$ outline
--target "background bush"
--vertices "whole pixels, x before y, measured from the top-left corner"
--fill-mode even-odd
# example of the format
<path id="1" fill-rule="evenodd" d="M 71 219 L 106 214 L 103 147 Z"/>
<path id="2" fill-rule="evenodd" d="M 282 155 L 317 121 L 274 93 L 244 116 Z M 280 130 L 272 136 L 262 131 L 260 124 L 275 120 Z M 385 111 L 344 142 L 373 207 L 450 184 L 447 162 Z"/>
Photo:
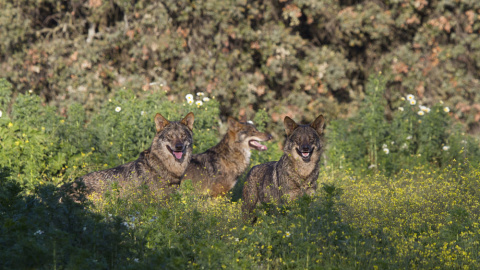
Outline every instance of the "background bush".
<path id="1" fill-rule="evenodd" d="M 75 102 L 79 102 L 90 112 L 98 113 L 100 101 L 111 98 L 116 90 L 126 87 L 138 94 L 148 92 L 153 82 L 167 92 L 166 97 L 179 101 L 187 93 L 202 91 L 218 98 L 222 117 L 247 113 L 251 117 L 259 108 L 265 108 L 274 122 L 281 122 L 285 114 L 310 121 L 320 112 L 328 112 L 331 119 L 352 115 L 362 102 L 368 78 L 379 71 L 383 72 L 385 79 L 386 114 L 390 114 L 400 103 L 400 97 L 413 94 L 425 105 L 431 106 L 442 99 L 452 110 L 453 116 L 468 125 L 468 132 L 478 132 L 480 116 L 479 76 L 480 72 L 480 3 L 471 0 L 445 1 L 398 0 L 385 2 L 371 1 L 316 1 L 294 0 L 270 1 L 150 1 L 100 0 L 52 1 L 13 1 L 1 0 L 0 28 L 4 29 L 0 46 L 0 61 L 4 77 L 14 84 L 16 93 L 32 90 L 64 113 Z M 282 134 L 282 129 L 274 129 L 275 133 Z"/>

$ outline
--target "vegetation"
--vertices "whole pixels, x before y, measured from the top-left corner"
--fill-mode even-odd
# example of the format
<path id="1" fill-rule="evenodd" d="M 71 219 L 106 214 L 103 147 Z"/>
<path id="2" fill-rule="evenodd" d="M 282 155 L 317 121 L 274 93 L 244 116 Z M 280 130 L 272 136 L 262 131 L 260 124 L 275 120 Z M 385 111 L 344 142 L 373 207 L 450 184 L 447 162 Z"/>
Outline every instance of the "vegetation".
<path id="1" fill-rule="evenodd" d="M 452 111 L 453 116 L 467 125 L 469 132 L 478 132 L 480 116 L 480 37 L 480 2 L 472 0 L 454 0 L 335 1 L 327 0 L 231 1 L 209 0 L 202 1 L 96 0 L 53 1 L 0 0 L 0 27 L 2 34 L 0 45 L 0 64 L 3 74 L 15 87 L 15 92 L 25 93 L 30 90 L 39 95 L 48 103 L 57 107 L 64 116 L 73 102 L 78 102 L 94 115 L 98 112 L 99 104 L 124 87 L 131 89 L 138 95 L 149 95 L 153 84 L 168 92 L 165 97 L 181 101 L 183 95 L 193 92 L 204 92 L 216 97 L 220 102 L 221 116 L 253 115 L 260 108 L 266 108 L 269 116 L 280 127 L 284 115 L 311 121 L 318 112 L 328 112 L 331 119 L 354 115 L 363 100 L 368 77 L 383 71 L 386 87 L 386 113 L 390 114 L 401 103 L 400 98 L 412 93 L 427 107 L 442 99 Z M 274 133 L 282 135 L 281 128 L 275 128 Z"/>
<path id="2" fill-rule="evenodd" d="M 82 205 L 61 199 L 60 185 L 93 170 L 112 167 L 136 159 L 140 151 L 148 147 L 154 131 L 153 117 L 158 111 L 169 119 L 177 120 L 189 111 L 195 112 L 194 139 L 194 152 L 200 152 L 217 143 L 225 128 L 218 119 L 220 105 L 217 98 L 204 93 L 178 98 L 181 102 L 170 101 L 164 89 L 154 85 L 145 96 L 138 97 L 132 90 L 123 89 L 116 91 L 97 108 L 99 113 L 90 115 L 80 104 L 71 104 L 64 113 L 59 114 L 55 107 L 45 105 L 42 98 L 32 93 L 16 94 L 5 80 L 0 80 L 0 257 L 2 268 L 80 269 L 89 268 L 130 269 L 221 269 L 269 268 L 278 269 L 315 268 L 326 269 L 476 269 L 480 267 L 479 182 L 479 142 L 450 121 L 452 113 L 445 104 L 436 104 L 430 107 L 419 106 L 417 96 L 404 96 L 388 121 L 383 113 L 386 78 L 378 75 L 370 78 L 366 88 L 366 95 L 357 114 L 347 119 L 331 120 L 327 127 L 327 157 L 319 178 L 321 184 L 317 194 L 312 197 L 304 197 L 285 205 L 265 205 L 260 208 L 256 225 L 246 224 L 242 221 L 240 191 L 243 186 L 244 175 L 231 196 L 218 199 L 198 197 L 189 181 L 183 182 L 180 190 L 167 201 L 152 197 L 146 188 L 134 189 L 125 197 L 119 197 L 114 189 L 98 200 Z M 252 165 L 278 159 L 281 154 L 278 137 L 271 141 L 267 152 L 253 152 Z M 270 127 L 267 110 L 259 110 L 254 119 L 260 128 Z"/>

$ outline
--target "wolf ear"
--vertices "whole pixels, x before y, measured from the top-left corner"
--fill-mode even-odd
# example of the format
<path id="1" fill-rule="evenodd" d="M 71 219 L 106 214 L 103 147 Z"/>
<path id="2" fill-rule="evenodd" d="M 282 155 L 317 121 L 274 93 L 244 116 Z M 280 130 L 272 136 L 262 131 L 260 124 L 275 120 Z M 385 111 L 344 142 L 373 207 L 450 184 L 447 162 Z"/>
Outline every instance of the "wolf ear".
<path id="1" fill-rule="evenodd" d="M 191 112 L 189 112 L 186 116 L 181 122 L 181 124 L 185 125 L 191 130 L 193 130 L 194 118 L 194 114 Z"/>
<path id="2" fill-rule="evenodd" d="M 284 119 L 284 124 L 287 137 L 288 136 L 290 136 L 290 135 L 298 126 L 295 121 L 290 118 L 291 117 L 286 116 Z"/>
<path id="3" fill-rule="evenodd" d="M 234 131 L 239 129 L 240 123 L 238 122 L 233 118 L 232 117 L 228 117 L 228 121 L 227 119 L 228 125 L 228 129 L 230 130 L 234 130 Z"/>
<path id="4" fill-rule="evenodd" d="M 310 127 L 311 127 L 316 130 L 319 135 L 323 134 L 323 132 L 325 128 L 325 121 L 323 115 L 319 115 L 310 125 Z"/>
<path id="5" fill-rule="evenodd" d="M 155 121 L 157 133 L 163 130 L 170 122 L 159 113 L 157 113 L 155 117 Z"/>

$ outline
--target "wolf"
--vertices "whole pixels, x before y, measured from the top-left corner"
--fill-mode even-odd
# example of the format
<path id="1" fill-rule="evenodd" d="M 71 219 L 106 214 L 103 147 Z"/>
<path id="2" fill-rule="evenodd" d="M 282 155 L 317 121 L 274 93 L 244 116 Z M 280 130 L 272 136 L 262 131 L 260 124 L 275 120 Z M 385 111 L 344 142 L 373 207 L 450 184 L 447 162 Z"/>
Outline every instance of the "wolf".
<path id="1" fill-rule="evenodd" d="M 141 152 L 137 160 L 106 170 L 93 172 L 85 175 L 76 180 L 68 190 L 70 197 L 79 202 L 80 195 L 75 193 L 79 191 L 87 195 L 92 194 L 103 194 L 109 186 L 116 182 L 121 188 L 132 187 L 137 187 L 145 185 L 156 195 L 168 195 L 180 185 L 181 179 L 191 159 L 193 146 L 193 131 L 194 116 L 191 112 L 187 114 L 183 120 L 170 122 L 158 112 L 155 117 L 156 133 L 150 148 Z"/>
<path id="2" fill-rule="evenodd" d="M 287 116 L 284 120 L 284 125 L 287 137 L 282 156 L 279 160 L 266 163 L 255 166 L 249 171 L 243 191 L 243 199 L 242 210 L 244 214 L 244 219 L 248 219 L 252 217 L 252 213 L 255 207 L 259 203 L 282 203 L 296 198 L 305 194 L 311 195 L 317 190 L 317 180 L 319 173 L 319 163 L 324 147 L 324 137 L 325 121 L 323 115 L 319 115 L 311 124 L 305 125 L 300 125 Z"/>
<path id="3" fill-rule="evenodd" d="M 251 149 L 262 151 L 267 150 L 267 146 L 261 144 L 260 142 L 271 140 L 272 135 L 258 131 L 254 125 L 248 122 L 239 122 L 229 116 L 227 121 L 228 125 L 228 129 L 224 137 L 218 144 L 202 153 L 193 155 L 185 173 L 183 179 L 191 179 L 197 193 L 214 197 L 225 194 L 235 186 L 238 177 L 246 170 L 250 163 Z"/>

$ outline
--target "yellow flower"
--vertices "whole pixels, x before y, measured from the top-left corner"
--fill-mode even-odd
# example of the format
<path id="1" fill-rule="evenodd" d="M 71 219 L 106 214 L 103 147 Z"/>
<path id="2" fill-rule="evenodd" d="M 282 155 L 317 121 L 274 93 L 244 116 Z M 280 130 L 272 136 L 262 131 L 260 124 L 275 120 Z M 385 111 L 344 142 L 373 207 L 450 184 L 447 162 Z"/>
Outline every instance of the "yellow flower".
<path id="1" fill-rule="evenodd" d="M 8 125 L 8 127 L 12 127 L 13 125 L 14 124 L 10 122 Z"/>
<path id="2" fill-rule="evenodd" d="M 450 111 L 449 107 L 445 107 L 443 110 L 445 111 L 443 112 L 449 113 L 447 112 L 451 112 Z"/>

